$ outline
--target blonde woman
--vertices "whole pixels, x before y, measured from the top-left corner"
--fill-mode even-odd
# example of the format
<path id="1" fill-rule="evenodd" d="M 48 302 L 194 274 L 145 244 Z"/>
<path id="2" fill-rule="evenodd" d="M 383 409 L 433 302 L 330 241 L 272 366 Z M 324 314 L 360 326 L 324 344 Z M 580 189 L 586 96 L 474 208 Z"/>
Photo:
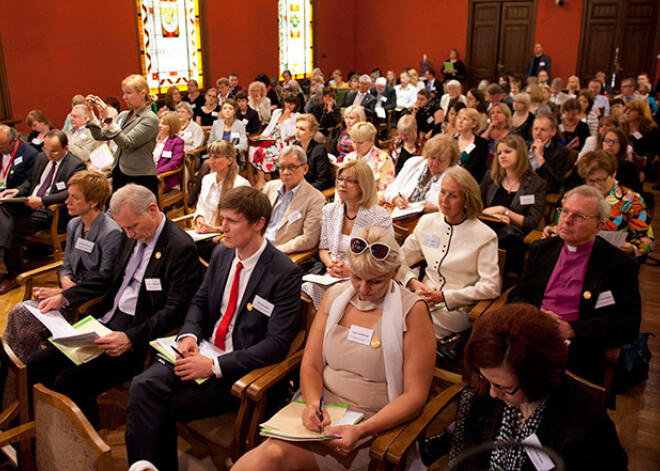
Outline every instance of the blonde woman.
<path id="1" fill-rule="evenodd" d="M 395 180 L 395 167 L 392 158 L 384 151 L 375 146 L 376 128 L 370 123 L 360 122 L 353 126 L 349 134 L 354 143 L 355 151 L 346 156 L 345 161 L 360 160 L 368 164 L 372 170 L 376 183 L 378 192 L 379 200 L 383 200 L 383 194 L 388 184 Z"/>
<path id="2" fill-rule="evenodd" d="M 250 84 L 248 88 L 248 105 L 258 113 L 262 125 L 267 125 L 271 119 L 272 111 L 270 99 L 266 95 L 266 87 L 261 81 L 255 81 Z"/>
<path id="3" fill-rule="evenodd" d="M 460 165 L 468 170 L 479 183 L 482 179 L 487 168 L 486 164 L 489 150 L 488 141 L 482 137 L 475 135 L 479 125 L 479 114 L 475 109 L 469 108 L 464 108 L 459 111 L 456 122 L 458 133 L 456 137 L 460 152 Z M 492 107 L 497 108 L 497 104 Z"/>
<path id="4" fill-rule="evenodd" d="M 343 116 L 343 123 L 341 131 L 336 136 L 330 148 L 331 152 L 335 156 L 337 164 L 341 164 L 346 156 L 347 155 L 355 150 L 352 140 L 349 133 L 353 126 L 357 123 L 367 121 L 365 109 L 360 105 L 351 105 L 345 109 Z"/>

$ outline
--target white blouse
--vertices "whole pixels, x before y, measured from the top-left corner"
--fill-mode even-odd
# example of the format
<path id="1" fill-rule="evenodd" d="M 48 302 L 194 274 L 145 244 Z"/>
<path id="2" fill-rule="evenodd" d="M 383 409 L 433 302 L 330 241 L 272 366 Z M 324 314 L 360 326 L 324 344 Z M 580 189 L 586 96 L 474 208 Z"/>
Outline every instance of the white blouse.
<path id="1" fill-rule="evenodd" d="M 203 177 L 198 203 L 193 218 L 193 222 L 199 216 L 204 217 L 205 222 L 212 225 L 217 225 L 217 210 L 223 185 L 223 181 L 217 182 L 216 173 L 212 172 Z M 244 178 L 236 174 L 234 181 L 234 188 L 241 186 L 250 186 L 249 182 Z"/>

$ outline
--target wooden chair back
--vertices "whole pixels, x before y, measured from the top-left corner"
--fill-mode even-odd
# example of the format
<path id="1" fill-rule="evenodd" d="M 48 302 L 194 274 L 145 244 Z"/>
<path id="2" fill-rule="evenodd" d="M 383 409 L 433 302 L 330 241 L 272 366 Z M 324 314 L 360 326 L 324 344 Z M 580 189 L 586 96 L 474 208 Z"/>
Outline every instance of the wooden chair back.
<path id="1" fill-rule="evenodd" d="M 59 228 L 61 216 L 61 211 L 66 211 L 65 205 L 61 204 L 56 204 L 47 207 L 53 214 L 49 228 L 30 235 L 21 237 L 20 245 L 21 249 L 31 243 L 46 245 L 52 248 L 53 252 L 53 259 L 56 261 L 63 259 L 64 253 L 62 246 L 66 239 L 66 226 L 61 232 Z"/>
<path id="2" fill-rule="evenodd" d="M 157 197 L 160 210 L 165 212 L 165 209 L 180 202 L 184 209 L 184 213 L 188 213 L 187 198 L 187 191 L 185 179 L 185 172 L 186 166 L 184 160 L 180 164 L 176 169 L 157 175 L 158 181 L 158 193 Z M 175 187 L 165 192 L 164 189 L 164 180 L 172 176 L 178 176 L 179 180 L 179 190 Z"/>

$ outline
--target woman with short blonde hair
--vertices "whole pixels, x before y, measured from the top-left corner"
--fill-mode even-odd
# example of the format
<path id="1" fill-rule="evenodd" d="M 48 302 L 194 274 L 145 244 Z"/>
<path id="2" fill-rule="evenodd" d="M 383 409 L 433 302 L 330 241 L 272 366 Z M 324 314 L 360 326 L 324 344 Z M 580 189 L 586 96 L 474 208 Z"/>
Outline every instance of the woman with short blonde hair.
<path id="1" fill-rule="evenodd" d="M 372 170 L 377 186 L 379 194 L 379 198 L 382 200 L 384 196 L 383 194 L 388 184 L 395 180 L 395 167 L 392 158 L 384 151 L 375 146 L 376 129 L 373 124 L 364 122 L 359 122 L 352 127 L 349 134 L 354 143 L 355 151 L 345 156 L 345 162 L 349 162 L 353 160 L 361 160 L 368 164 Z"/>
<path id="2" fill-rule="evenodd" d="M 463 108 L 458 113 L 456 121 L 456 127 L 458 131 L 456 138 L 459 146 L 460 153 L 460 165 L 468 170 L 479 183 L 487 169 L 486 165 L 488 153 L 488 141 L 482 137 L 478 136 L 476 133 L 480 125 L 480 118 L 479 114 L 475 109 L 469 108 Z"/>

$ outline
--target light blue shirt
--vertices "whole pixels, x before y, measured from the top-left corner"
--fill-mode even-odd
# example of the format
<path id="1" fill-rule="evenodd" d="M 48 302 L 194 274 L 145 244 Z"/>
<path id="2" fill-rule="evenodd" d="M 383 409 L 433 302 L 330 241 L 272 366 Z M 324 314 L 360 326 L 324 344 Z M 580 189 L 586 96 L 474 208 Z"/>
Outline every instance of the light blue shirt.
<path id="1" fill-rule="evenodd" d="M 270 221 L 265 233 L 265 237 L 269 240 L 274 243 L 277 231 L 284 216 L 293 199 L 305 180 L 303 178 L 302 182 L 290 191 L 285 194 L 283 192 L 285 186 L 283 183 L 278 190 L 278 195 L 274 205 Z"/>

